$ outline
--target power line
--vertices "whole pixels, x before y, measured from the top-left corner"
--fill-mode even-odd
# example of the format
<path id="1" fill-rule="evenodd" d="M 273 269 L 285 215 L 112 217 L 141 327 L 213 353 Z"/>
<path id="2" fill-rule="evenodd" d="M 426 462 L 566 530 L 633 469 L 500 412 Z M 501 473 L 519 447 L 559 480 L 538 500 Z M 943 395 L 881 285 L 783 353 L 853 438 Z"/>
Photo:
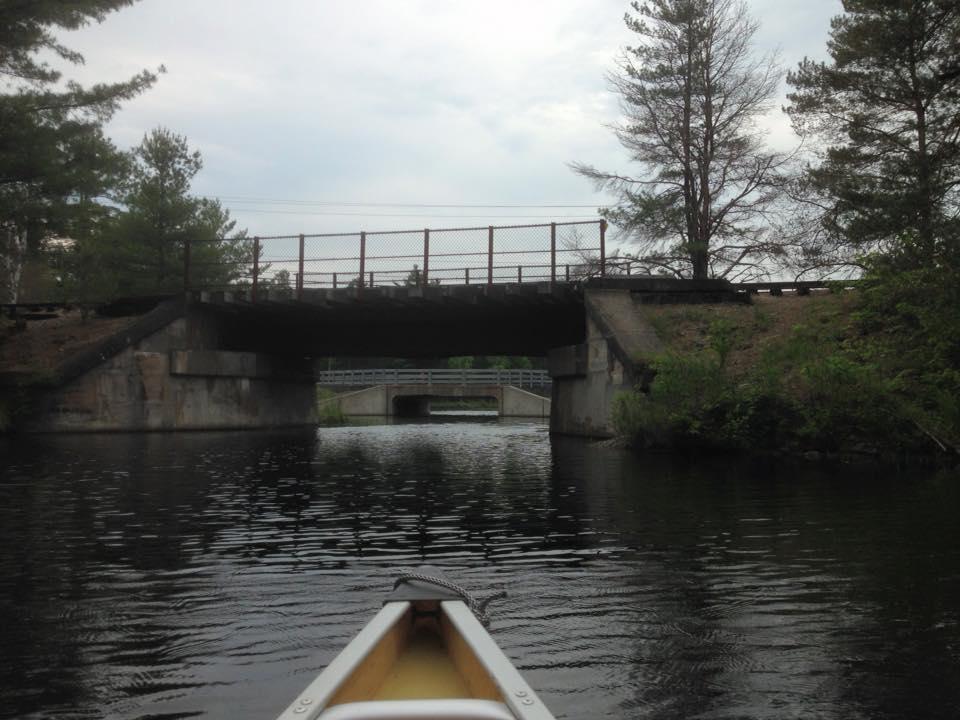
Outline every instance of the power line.
<path id="1" fill-rule="evenodd" d="M 557 215 L 493 214 L 473 215 L 455 214 L 411 213 L 348 212 L 329 212 L 286 210 L 278 210 L 238 208 L 235 213 L 273 214 L 307 216 L 345 216 L 368 217 L 401 217 L 463 219 L 507 219 L 511 218 L 520 219 L 596 219 L 597 215 Z"/>
<path id="2" fill-rule="evenodd" d="M 598 204 L 577 204 L 555 203 L 531 204 L 501 204 L 467 203 L 458 204 L 448 203 L 405 203 L 383 202 L 334 201 L 293 199 L 261 198 L 244 196 L 216 195 L 201 196 L 213 200 L 219 200 L 225 202 L 247 204 L 273 204 L 303 206 L 336 207 L 410 208 L 459 209 L 596 209 Z"/>

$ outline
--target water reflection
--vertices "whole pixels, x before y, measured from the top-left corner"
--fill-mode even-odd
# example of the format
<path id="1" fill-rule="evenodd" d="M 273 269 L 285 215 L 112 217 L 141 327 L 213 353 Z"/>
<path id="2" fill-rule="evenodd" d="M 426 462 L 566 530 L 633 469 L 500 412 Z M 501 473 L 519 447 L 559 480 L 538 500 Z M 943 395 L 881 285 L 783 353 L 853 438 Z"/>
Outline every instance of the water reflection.
<path id="1" fill-rule="evenodd" d="M 544 424 L 492 420 L 323 429 L 315 432 L 20 438 L 0 441 L 6 471 L 0 483 L 0 611 L 7 620 L 0 652 L 0 717 L 272 717 L 371 616 L 397 568 L 428 562 L 448 569 L 474 588 L 506 587 L 511 597 L 495 610 L 496 637 L 561 718 L 807 717 L 840 718 L 954 717 L 960 704 L 960 556 L 957 478 L 906 477 L 888 473 L 644 458 L 567 439 L 550 442 Z"/>

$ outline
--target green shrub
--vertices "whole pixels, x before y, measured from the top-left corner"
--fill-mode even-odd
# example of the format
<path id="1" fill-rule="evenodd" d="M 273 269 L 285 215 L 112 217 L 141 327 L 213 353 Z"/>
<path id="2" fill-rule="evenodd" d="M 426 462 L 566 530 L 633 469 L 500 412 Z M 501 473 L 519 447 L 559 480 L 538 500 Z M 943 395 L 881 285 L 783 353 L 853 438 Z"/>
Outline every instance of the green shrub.
<path id="1" fill-rule="evenodd" d="M 711 411 L 716 408 L 729 390 L 728 381 L 720 365 L 710 357 L 699 355 L 688 356 L 662 355 L 652 363 L 651 368 L 655 374 L 646 394 L 638 390 L 618 395 L 613 401 L 612 423 L 619 433 L 648 446 L 672 446 L 692 442 L 696 439 L 711 442 Z"/>
<path id="2" fill-rule="evenodd" d="M 335 398 L 336 394 L 332 391 L 328 389 L 318 387 L 316 391 L 318 422 L 322 424 L 337 424 L 346 422 L 346 418 L 338 402 Z"/>
<path id="3" fill-rule="evenodd" d="M 717 442 L 727 447 L 743 450 L 777 450 L 792 444 L 795 432 L 800 423 L 798 411 L 795 404 L 782 395 L 768 392 L 759 386 L 743 385 L 725 404 L 718 408 Z"/>
<path id="4" fill-rule="evenodd" d="M 693 309 L 687 319 L 700 321 L 707 350 L 696 354 L 659 356 L 650 365 L 651 376 L 645 393 L 638 390 L 615 397 L 611 421 L 618 432 L 647 447 L 756 450 L 779 449 L 855 452 L 960 452 L 960 291 L 960 271 L 951 272 L 948 267 L 902 271 L 880 261 L 860 284 L 863 290 L 835 302 L 812 303 L 803 321 L 773 342 L 767 343 L 755 364 L 735 379 L 726 374 L 727 361 L 737 342 L 773 322 L 759 307 L 749 325 L 741 328 L 725 318 L 708 319 Z M 660 335 L 671 331 L 657 327 Z"/>
<path id="5" fill-rule="evenodd" d="M 733 323 L 729 320 L 725 318 L 717 318 L 710 323 L 708 334 L 708 342 L 710 347 L 717 353 L 720 367 L 723 368 L 726 364 L 727 359 L 736 342 L 737 330 Z"/>
<path id="6" fill-rule="evenodd" d="M 753 321 L 754 331 L 759 332 L 764 332 L 770 329 L 773 324 L 773 317 L 764 308 L 759 305 L 753 305 Z"/>
<path id="7" fill-rule="evenodd" d="M 802 436 L 819 445 L 834 448 L 859 439 L 890 437 L 900 423 L 901 414 L 886 385 L 872 366 L 860 364 L 843 354 L 833 353 L 811 360 L 800 369 L 800 404 L 805 422 L 798 430 Z"/>

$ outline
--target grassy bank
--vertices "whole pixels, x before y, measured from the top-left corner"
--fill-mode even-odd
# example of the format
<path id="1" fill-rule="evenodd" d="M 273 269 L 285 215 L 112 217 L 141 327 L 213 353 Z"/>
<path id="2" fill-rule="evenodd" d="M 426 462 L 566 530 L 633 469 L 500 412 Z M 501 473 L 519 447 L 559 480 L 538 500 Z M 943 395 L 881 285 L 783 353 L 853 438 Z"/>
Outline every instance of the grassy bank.
<path id="1" fill-rule="evenodd" d="M 752 305 L 659 306 L 647 309 L 647 318 L 668 350 L 654 358 L 636 358 L 656 371 L 650 385 L 616 397 L 612 422 L 620 433 L 644 448 L 855 455 L 870 457 L 950 454 L 960 442 L 955 398 L 935 387 L 924 387 L 924 373 L 878 351 L 883 344 L 871 328 L 861 292 L 815 294 L 808 296 L 758 297 Z"/>
<path id="2" fill-rule="evenodd" d="M 317 387 L 316 392 L 317 411 L 318 421 L 321 424 L 339 424 L 346 422 L 346 417 L 342 411 L 338 402 L 333 399 L 337 394 L 326 388 Z"/>

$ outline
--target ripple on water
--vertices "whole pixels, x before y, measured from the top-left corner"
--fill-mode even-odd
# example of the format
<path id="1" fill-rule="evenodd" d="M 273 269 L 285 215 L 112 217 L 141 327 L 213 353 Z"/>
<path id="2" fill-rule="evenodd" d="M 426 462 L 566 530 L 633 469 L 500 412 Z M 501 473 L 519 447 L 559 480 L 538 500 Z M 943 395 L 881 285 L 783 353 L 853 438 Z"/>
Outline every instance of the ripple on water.
<path id="1" fill-rule="evenodd" d="M 318 432 L 36 438 L 0 448 L 10 463 L 0 482 L 0 612 L 8 621 L 0 648 L 0 718 L 273 717 L 373 615 L 399 569 L 430 563 L 479 591 L 506 589 L 510 596 L 491 605 L 496 639 L 560 718 L 844 718 L 949 717 L 960 704 L 960 632 L 956 602 L 960 589 L 958 484 L 777 468 L 646 458 L 548 437 L 543 424 L 455 423 L 324 429 Z"/>

